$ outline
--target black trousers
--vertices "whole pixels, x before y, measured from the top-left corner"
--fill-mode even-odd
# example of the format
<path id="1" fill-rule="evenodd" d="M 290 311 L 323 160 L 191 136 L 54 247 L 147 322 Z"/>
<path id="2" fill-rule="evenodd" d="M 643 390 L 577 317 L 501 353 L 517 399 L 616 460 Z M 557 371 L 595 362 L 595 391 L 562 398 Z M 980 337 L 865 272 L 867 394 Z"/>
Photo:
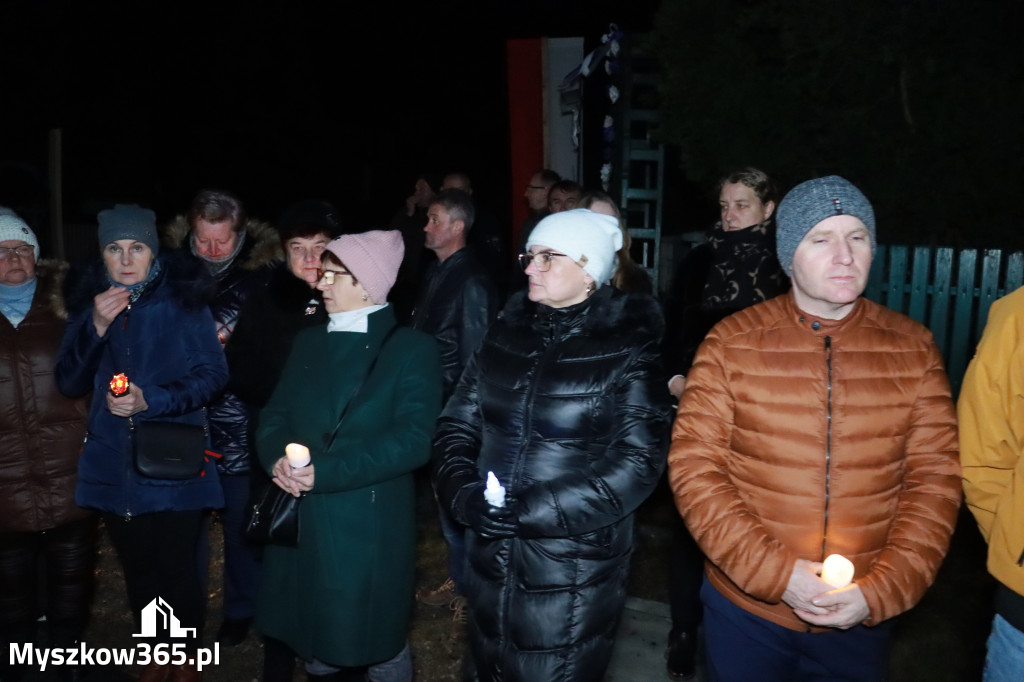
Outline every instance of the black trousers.
<path id="1" fill-rule="evenodd" d="M 0 532 L 0 641 L 3 645 L 0 672 L 9 662 L 8 647 L 13 643 L 35 642 L 37 619 L 45 614 L 50 647 L 71 647 L 79 640 L 88 622 L 93 586 L 97 530 L 97 517 L 91 516 L 55 528 L 36 532 Z"/>
<path id="2" fill-rule="evenodd" d="M 203 510 L 158 512 L 128 519 L 104 513 L 103 518 L 123 568 L 128 597 L 137 628 L 136 632 L 140 632 L 142 610 L 158 597 L 168 604 L 183 628 L 196 628 L 196 638 L 171 638 L 167 632 L 157 632 L 156 643 L 184 643 L 188 651 L 193 651 L 201 640 L 204 604 L 203 593 L 196 556 L 198 539 L 205 515 Z"/>
<path id="3" fill-rule="evenodd" d="M 680 516 L 676 515 L 674 519 L 672 543 L 668 553 L 669 573 L 669 591 L 670 609 L 673 631 L 695 631 L 702 622 L 703 609 L 700 594 L 704 571 L 704 556 L 689 532 Z"/>

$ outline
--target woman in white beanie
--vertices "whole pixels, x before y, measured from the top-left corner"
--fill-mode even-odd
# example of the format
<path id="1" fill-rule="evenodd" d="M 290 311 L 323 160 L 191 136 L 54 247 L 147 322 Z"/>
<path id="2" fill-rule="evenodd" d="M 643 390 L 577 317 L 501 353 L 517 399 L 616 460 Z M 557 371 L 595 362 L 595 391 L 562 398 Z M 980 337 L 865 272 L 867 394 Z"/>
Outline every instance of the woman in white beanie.
<path id="1" fill-rule="evenodd" d="M 440 419 L 434 443 L 437 495 L 467 529 L 467 595 L 470 605 L 468 679 L 598 680 L 603 677 L 623 604 L 632 542 L 633 512 L 654 488 L 663 469 L 671 410 L 664 399 L 658 350 L 663 325 L 659 305 L 648 295 L 628 295 L 608 286 L 622 241 L 617 219 L 581 208 L 548 216 L 535 227 L 520 258 L 529 280 L 528 291 L 514 295 L 469 365 Z M 491 471 L 505 492 L 484 494 Z"/>
<path id="2" fill-rule="evenodd" d="M 368 678 L 374 682 L 410 682 L 414 672 L 406 637 L 413 606 L 415 562 L 415 522 L 413 472 L 429 460 L 430 442 L 441 401 L 440 357 L 434 337 L 397 325 L 387 296 L 396 279 L 404 248 L 399 231 L 373 231 L 342 236 L 328 243 L 322 256 L 318 284 L 329 319 L 328 325 L 300 331 L 280 379 L 260 417 L 256 440 L 260 463 L 280 487 L 295 495 L 306 494 L 301 503 L 298 546 L 266 546 L 255 626 L 266 638 L 263 682 L 291 682 L 295 655 L 303 659 L 309 680 L 339 680 L 356 668 L 369 666 Z M 290 442 L 308 446 L 311 462 L 296 469 L 285 455 Z"/>

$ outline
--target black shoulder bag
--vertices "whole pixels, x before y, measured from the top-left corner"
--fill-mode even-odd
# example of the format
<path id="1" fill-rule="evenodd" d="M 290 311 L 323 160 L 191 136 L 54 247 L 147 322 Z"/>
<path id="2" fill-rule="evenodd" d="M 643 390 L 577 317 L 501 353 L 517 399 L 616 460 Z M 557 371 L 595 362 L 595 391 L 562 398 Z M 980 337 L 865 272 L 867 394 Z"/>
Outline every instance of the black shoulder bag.
<path id="1" fill-rule="evenodd" d="M 270 480 L 264 486 L 255 496 L 247 512 L 244 528 L 244 534 L 248 540 L 263 544 L 272 544 L 286 546 L 297 546 L 299 536 L 299 507 L 302 497 L 295 497 Z M 338 421 L 326 442 L 325 451 L 331 448 L 346 414 L 364 387 L 382 352 L 386 343 L 397 330 L 399 325 L 395 325 L 385 336 L 377 353 L 369 365 L 361 380 L 354 388 L 339 417 Z"/>

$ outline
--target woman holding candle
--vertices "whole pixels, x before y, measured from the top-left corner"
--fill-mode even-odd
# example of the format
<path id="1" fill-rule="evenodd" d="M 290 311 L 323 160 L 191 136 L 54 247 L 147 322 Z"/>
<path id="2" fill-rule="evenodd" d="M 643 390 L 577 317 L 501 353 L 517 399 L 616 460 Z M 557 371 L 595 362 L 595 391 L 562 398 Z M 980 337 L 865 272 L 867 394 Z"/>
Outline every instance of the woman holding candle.
<path id="1" fill-rule="evenodd" d="M 195 556 L 205 510 L 223 505 L 215 464 L 207 460 L 200 475 L 183 481 L 146 478 L 133 465 L 133 429 L 141 422 L 152 420 L 205 424 L 204 406 L 226 385 L 227 368 L 206 299 L 211 281 L 202 266 L 177 257 L 160 255 L 153 212 L 131 204 L 100 212 L 98 236 L 103 259 L 83 271 L 67 286 L 70 315 L 55 369 L 57 387 L 71 397 L 92 393 L 87 435 L 78 464 L 77 504 L 100 511 L 122 564 L 131 607 L 138 625 L 143 609 L 159 596 L 171 607 L 182 627 L 201 630 L 204 599 Z M 183 682 L 201 679 L 194 665 L 173 666 L 152 664 L 143 669 L 140 682 Z M 115 397 L 108 388 L 113 376 L 123 372 L 130 383 L 127 392 Z M 180 639 L 188 651 L 196 647 L 199 638 Z"/>
<path id="2" fill-rule="evenodd" d="M 397 325 L 387 298 L 403 256 L 402 238 L 398 231 L 375 231 L 336 238 L 325 247 L 318 284 L 329 319 L 328 326 L 301 331 L 275 391 L 260 417 L 256 446 L 261 463 L 283 489 L 304 497 L 300 507 L 300 535 L 297 547 L 267 546 L 255 627 L 268 637 L 263 682 L 291 681 L 293 653 L 304 659 L 309 680 L 339 680 L 349 669 L 369 666 L 370 679 L 380 682 L 409 682 L 413 668 L 406 637 L 414 595 L 415 535 L 413 471 L 427 462 L 441 394 L 440 363 L 435 341 L 429 336 Z M 301 454 L 292 444 L 307 446 L 312 461 L 299 468 Z"/>
<path id="3" fill-rule="evenodd" d="M 520 260 L 529 279 L 528 291 L 515 295 L 490 330 L 441 417 L 434 443 L 438 496 L 467 528 L 470 665 L 480 680 L 600 680 L 604 674 L 624 600 L 633 536 L 633 512 L 656 486 L 664 465 L 670 409 L 665 400 L 658 351 L 663 322 L 657 302 L 647 295 L 628 295 L 608 285 L 622 238 L 617 219 L 581 208 L 548 216 L 532 231 Z M 484 498 L 489 471 L 505 489 L 504 507 Z"/>

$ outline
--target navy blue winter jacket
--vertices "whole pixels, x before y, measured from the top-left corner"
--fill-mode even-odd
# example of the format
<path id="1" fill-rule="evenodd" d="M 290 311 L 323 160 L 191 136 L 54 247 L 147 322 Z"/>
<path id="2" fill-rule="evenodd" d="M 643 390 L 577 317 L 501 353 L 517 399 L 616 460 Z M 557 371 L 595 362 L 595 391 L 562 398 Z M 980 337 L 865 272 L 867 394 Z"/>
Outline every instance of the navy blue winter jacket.
<path id="1" fill-rule="evenodd" d="M 227 383 L 227 368 L 207 302 L 210 280 L 200 264 L 160 255 L 162 271 L 130 309 L 119 314 L 102 338 L 97 336 L 92 320 L 93 297 L 108 288 L 104 267 L 99 262 L 69 279 L 66 293 L 70 315 L 55 371 L 59 391 L 73 398 L 93 391 L 86 438 L 79 462 L 76 502 L 81 506 L 129 517 L 161 511 L 223 507 L 223 499 L 214 463 L 208 460 L 201 475 L 183 482 L 142 477 L 134 468 L 129 420 L 109 413 L 105 398 L 112 375 L 124 371 L 133 385 L 141 388 L 149 408 L 133 416 L 133 421 L 158 420 L 203 424 L 205 404 Z"/>

